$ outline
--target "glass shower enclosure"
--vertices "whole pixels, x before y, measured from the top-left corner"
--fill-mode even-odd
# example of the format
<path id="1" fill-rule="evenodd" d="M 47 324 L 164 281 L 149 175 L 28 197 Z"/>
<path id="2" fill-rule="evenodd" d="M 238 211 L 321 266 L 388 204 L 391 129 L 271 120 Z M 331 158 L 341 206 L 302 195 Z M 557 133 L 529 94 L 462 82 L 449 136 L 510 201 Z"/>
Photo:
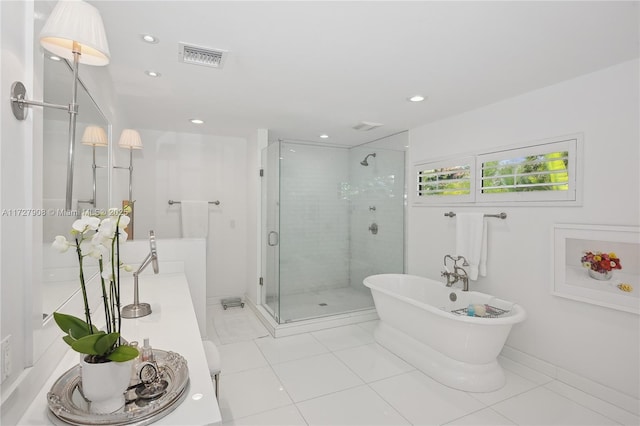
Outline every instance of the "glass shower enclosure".
<path id="1" fill-rule="evenodd" d="M 345 147 L 285 141 L 273 142 L 264 149 L 262 155 L 263 172 L 262 189 L 262 282 L 261 303 L 278 324 L 370 309 L 374 307 L 370 291 L 362 282 L 366 276 L 381 273 L 402 273 L 404 269 L 405 153 L 406 133 L 392 136 L 390 141 L 382 140 L 356 147 Z"/>

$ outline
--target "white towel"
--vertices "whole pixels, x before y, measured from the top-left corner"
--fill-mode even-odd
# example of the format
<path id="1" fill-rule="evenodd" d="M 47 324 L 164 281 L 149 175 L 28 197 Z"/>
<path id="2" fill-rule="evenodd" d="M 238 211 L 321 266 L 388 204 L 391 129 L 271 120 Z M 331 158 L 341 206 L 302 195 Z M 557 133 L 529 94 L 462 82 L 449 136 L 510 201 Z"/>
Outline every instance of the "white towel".
<path id="1" fill-rule="evenodd" d="M 456 247 L 457 255 L 465 257 L 469 264 L 469 271 L 468 275 L 471 280 L 477 280 L 479 274 L 486 277 L 487 234 L 487 227 L 485 223 L 483 213 L 456 213 Z"/>
<path id="2" fill-rule="evenodd" d="M 184 238 L 206 238 L 208 234 L 208 201 L 183 200 L 181 203 L 181 214 L 182 236 Z"/>

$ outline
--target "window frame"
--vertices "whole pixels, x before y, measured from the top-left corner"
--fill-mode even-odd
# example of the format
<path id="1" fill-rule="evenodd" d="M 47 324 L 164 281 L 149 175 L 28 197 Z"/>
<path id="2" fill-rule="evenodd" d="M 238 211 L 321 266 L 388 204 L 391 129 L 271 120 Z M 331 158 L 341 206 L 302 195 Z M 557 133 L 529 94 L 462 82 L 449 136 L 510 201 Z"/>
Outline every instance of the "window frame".
<path id="1" fill-rule="evenodd" d="M 452 203 L 456 204 L 460 203 L 471 202 L 474 198 L 476 181 L 475 180 L 475 172 L 476 162 L 474 156 L 466 156 L 464 157 L 455 157 L 447 159 L 420 163 L 414 166 L 414 175 L 415 193 L 417 201 L 423 204 L 442 204 L 441 200 L 446 199 L 448 203 Z M 423 170 L 428 169 L 448 168 L 462 166 L 469 165 L 470 180 L 469 194 L 455 195 L 447 195 L 428 197 L 420 195 L 420 175 Z"/>
<path id="2" fill-rule="evenodd" d="M 458 205 L 493 206 L 497 205 L 508 206 L 576 206 L 582 205 L 582 197 L 584 136 L 579 133 L 530 142 L 516 144 L 415 162 L 413 168 L 413 176 L 416 186 L 412 192 L 414 206 L 447 206 Z M 568 151 L 568 159 L 567 172 L 569 176 L 569 189 L 565 191 L 526 191 L 522 192 L 482 193 L 482 164 L 491 161 L 548 153 L 560 151 Z M 474 164 L 471 170 L 471 186 L 474 190 L 470 196 L 459 197 L 449 196 L 421 196 L 418 187 L 419 171 L 431 168 L 449 167 L 460 165 L 470 157 Z"/>
<path id="3" fill-rule="evenodd" d="M 575 201 L 576 197 L 576 178 L 575 173 L 576 139 L 569 139 L 567 140 L 559 141 L 506 150 L 501 150 L 476 156 L 476 169 L 478 172 L 476 176 L 476 201 L 489 203 L 504 202 L 526 202 L 526 203 L 543 201 L 547 202 L 564 201 Z M 547 191 L 541 190 L 537 191 L 517 192 L 491 193 L 484 193 L 482 185 L 483 175 L 482 177 L 483 164 L 492 161 L 497 161 L 535 155 L 541 155 L 561 151 L 568 151 L 568 163 L 567 167 L 568 181 L 568 189 L 565 191 Z"/>

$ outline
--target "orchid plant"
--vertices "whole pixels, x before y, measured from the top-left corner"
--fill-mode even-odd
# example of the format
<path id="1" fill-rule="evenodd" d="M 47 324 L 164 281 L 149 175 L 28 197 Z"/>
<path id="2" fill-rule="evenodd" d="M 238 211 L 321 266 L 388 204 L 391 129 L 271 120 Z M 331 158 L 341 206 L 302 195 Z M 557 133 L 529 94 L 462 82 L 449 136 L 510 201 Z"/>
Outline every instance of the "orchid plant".
<path id="1" fill-rule="evenodd" d="M 122 362 L 133 359 L 138 356 L 138 350 L 131 346 L 123 344 L 120 337 L 121 326 L 120 307 L 120 270 L 131 271 L 131 267 L 120 262 L 120 242 L 127 239 L 126 228 L 130 221 L 128 214 L 132 211 L 128 206 L 123 209 L 110 209 L 107 215 L 101 218 L 96 216 L 84 215 L 73 223 L 71 233 L 71 241 L 64 236 L 57 235 L 51 247 L 63 253 L 72 248 L 76 251 L 79 264 L 79 277 L 84 306 L 85 320 L 55 311 L 54 320 L 66 335 L 62 338 L 73 350 L 86 355 L 85 361 L 92 363 L 98 363 L 111 361 Z M 87 258 L 96 260 L 99 268 L 102 297 L 106 326 L 106 330 L 99 330 L 92 319 L 87 294 L 86 279 L 84 275 L 84 263 Z"/>

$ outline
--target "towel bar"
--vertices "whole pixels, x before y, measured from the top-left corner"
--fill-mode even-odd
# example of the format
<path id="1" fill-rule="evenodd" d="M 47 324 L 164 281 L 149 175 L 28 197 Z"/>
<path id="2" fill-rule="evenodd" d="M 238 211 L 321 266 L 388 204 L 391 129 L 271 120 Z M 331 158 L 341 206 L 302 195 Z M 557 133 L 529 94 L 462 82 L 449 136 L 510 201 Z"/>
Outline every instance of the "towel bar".
<path id="1" fill-rule="evenodd" d="M 168 204 L 170 205 L 177 204 L 181 203 L 181 201 L 168 200 Z M 218 200 L 214 201 L 210 201 L 208 202 L 209 204 L 220 205 L 220 201 Z"/>
<path id="2" fill-rule="evenodd" d="M 502 219 L 506 219 L 507 218 L 507 214 L 504 212 L 502 212 L 498 214 L 484 214 L 484 217 L 494 217 Z M 451 211 L 443 214 L 445 215 L 443 216 L 451 217 L 455 217 L 456 215 L 457 214 Z"/>

